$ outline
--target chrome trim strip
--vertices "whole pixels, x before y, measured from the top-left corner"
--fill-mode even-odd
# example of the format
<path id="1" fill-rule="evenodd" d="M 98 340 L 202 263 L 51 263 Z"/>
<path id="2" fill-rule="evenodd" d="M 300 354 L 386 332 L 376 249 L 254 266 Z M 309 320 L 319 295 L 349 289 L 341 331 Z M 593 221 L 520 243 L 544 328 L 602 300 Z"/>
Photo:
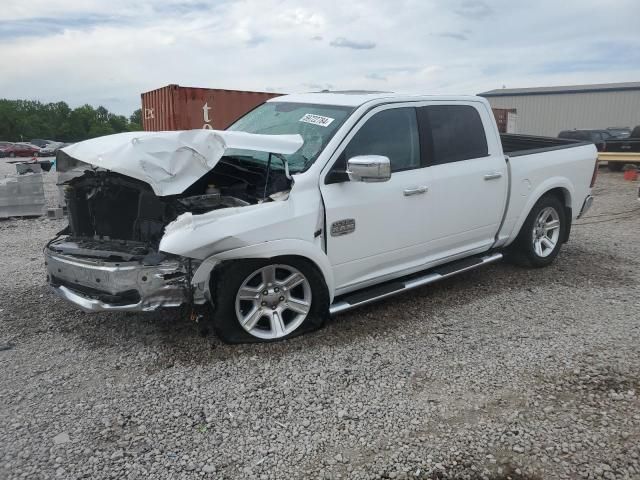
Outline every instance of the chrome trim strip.
<path id="1" fill-rule="evenodd" d="M 510 156 L 504 155 L 505 163 L 507 171 L 507 189 L 505 202 L 504 208 L 499 226 L 494 238 L 493 248 L 495 247 L 499 241 L 499 237 L 505 223 L 510 205 L 511 192 L 512 188 L 512 177 L 510 160 Z"/>
<path id="2" fill-rule="evenodd" d="M 86 312 L 113 311 L 141 311 L 142 302 L 138 302 L 137 304 L 125 305 L 109 305 L 98 300 L 89 298 L 81 295 L 64 286 L 52 286 L 53 291 L 62 298 L 74 304 Z"/>
<path id="3" fill-rule="evenodd" d="M 330 316 L 347 311 L 357 307 L 365 305 L 419 287 L 430 284 L 435 282 L 479 267 L 491 263 L 501 260 L 503 257 L 503 253 L 494 253 L 481 258 L 481 262 L 446 274 L 432 273 L 428 273 L 423 276 L 403 282 L 404 287 L 378 296 L 372 297 L 356 303 L 351 304 L 346 301 L 340 301 L 331 305 L 329 309 Z"/>
<path id="4" fill-rule="evenodd" d="M 580 219 L 584 214 L 586 214 L 591 207 L 593 203 L 594 198 L 592 195 L 588 195 L 585 199 L 584 201 L 580 212 L 576 219 Z"/>
<path id="5" fill-rule="evenodd" d="M 492 173 L 484 175 L 484 180 L 487 181 L 488 181 L 501 178 L 502 177 L 502 173 L 500 172 L 496 172 Z"/>

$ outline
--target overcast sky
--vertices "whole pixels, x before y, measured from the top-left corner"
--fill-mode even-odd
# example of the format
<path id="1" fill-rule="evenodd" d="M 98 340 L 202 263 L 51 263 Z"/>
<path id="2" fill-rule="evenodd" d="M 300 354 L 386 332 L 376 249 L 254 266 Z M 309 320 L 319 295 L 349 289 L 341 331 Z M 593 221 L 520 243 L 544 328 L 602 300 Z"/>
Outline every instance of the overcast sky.
<path id="1" fill-rule="evenodd" d="M 370 89 L 417 93 L 453 93 L 472 94 L 495 88 L 633 81 L 640 81 L 640 2 L 636 0 L 523 1 L 511 0 L 320 0 L 312 1 L 271 0 L 2 0 L 0 19 L 0 97 L 67 101 L 72 107 L 85 103 L 104 106 L 117 113 L 130 114 L 140 104 L 140 93 L 172 83 L 188 86 L 282 92 L 287 93 L 323 89 Z"/>

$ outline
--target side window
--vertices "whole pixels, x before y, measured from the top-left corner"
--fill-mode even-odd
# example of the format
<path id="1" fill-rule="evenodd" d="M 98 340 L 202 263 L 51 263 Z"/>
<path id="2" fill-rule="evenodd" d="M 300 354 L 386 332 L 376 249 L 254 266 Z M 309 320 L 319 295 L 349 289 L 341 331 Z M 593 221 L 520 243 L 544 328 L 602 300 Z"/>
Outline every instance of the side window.
<path id="1" fill-rule="evenodd" d="M 424 163 L 433 165 L 449 163 L 488 156 L 488 147 L 484 128 L 479 113 L 474 107 L 466 105 L 443 105 L 439 106 L 428 106 L 418 108 L 418 119 L 420 128 L 421 144 L 423 149 Z"/>
<path id="2" fill-rule="evenodd" d="M 380 155 L 389 157 L 392 171 L 400 171 L 420 167 L 420 151 L 418 130 L 415 109 L 407 107 L 385 110 L 377 113 L 370 118 L 366 122 L 358 131 L 349 143 L 337 163 L 339 164 L 355 156 L 364 155 Z"/>

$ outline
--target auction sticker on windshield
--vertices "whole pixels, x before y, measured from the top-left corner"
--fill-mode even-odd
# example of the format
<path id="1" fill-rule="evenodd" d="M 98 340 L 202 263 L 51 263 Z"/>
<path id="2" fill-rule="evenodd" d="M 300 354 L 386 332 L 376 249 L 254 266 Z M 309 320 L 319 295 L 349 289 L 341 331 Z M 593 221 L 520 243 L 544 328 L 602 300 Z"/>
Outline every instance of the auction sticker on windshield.
<path id="1" fill-rule="evenodd" d="M 308 123 L 325 127 L 329 126 L 334 120 L 333 118 L 312 114 L 306 114 L 298 121 Z"/>

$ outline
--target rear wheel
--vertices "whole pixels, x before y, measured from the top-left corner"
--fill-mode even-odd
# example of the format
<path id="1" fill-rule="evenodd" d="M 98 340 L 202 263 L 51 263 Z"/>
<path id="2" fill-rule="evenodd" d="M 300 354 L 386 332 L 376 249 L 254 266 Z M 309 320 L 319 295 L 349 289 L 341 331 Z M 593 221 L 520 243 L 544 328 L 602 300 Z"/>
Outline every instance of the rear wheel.
<path id="1" fill-rule="evenodd" d="M 321 327 L 327 315 L 328 301 L 324 280 L 313 264 L 297 257 L 282 257 L 266 260 L 242 260 L 225 263 L 213 273 L 211 291 L 215 293 L 214 300 L 213 329 L 222 340 L 229 343 L 269 342 L 286 339 Z"/>
<path id="2" fill-rule="evenodd" d="M 623 167 L 623 163 L 621 162 L 608 162 L 607 165 L 608 169 L 613 172 L 617 172 L 621 171 Z"/>
<path id="3" fill-rule="evenodd" d="M 558 254 L 568 226 L 564 205 L 555 195 L 545 195 L 535 204 L 524 223 L 516 239 L 509 249 L 509 258 L 518 264 L 535 267 L 543 267 L 551 264 Z"/>

